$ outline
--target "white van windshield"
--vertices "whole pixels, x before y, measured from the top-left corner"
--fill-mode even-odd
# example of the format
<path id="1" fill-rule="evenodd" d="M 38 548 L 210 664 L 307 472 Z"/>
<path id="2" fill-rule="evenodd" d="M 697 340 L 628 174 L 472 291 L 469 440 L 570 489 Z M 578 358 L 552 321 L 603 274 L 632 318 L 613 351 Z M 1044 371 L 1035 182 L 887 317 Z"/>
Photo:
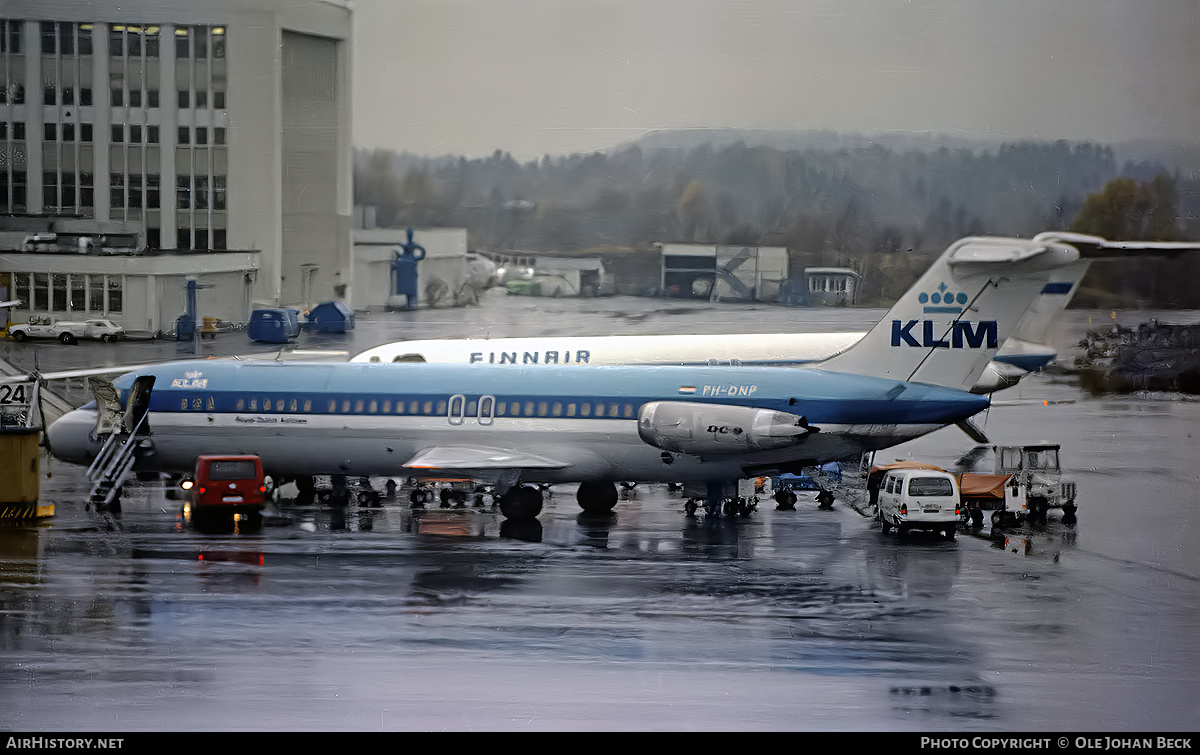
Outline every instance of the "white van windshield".
<path id="1" fill-rule="evenodd" d="M 939 477 L 914 477 L 910 479 L 908 490 L 910 496 L 953 496 L 953 487 L 949 478 Z"/>

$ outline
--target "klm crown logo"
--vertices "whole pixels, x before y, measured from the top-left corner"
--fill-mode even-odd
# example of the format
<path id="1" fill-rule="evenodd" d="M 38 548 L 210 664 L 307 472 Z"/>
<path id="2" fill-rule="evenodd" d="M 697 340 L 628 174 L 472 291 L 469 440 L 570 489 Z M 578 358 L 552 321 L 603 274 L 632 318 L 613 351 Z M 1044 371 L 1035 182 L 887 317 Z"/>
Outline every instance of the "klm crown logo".
<path id="1" fill-rule="evenodd" d="M 965 292 L 954 292 L 943 282 L 938 285 L 936 292 L 923 292 L 918 295 L 918 301 L 924 305 L 924 313 L 961 313 L 969 298 Z"/>

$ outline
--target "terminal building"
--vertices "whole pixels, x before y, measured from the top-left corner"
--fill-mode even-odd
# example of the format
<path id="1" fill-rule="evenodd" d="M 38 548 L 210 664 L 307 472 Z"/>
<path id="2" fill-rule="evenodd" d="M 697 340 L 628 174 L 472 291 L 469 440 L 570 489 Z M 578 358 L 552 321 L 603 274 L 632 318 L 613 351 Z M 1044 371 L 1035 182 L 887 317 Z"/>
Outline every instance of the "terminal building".
<path id="1" fill-rule="evenodd" d="M 167 330 L 181 311 L 188 277 L 212 284 L 202 292 L 202 314 L 244 322 L 253 306 L 310 305 L 331 298 L 349 298 L 352 279 L 351 10 L 346 0 L 91 0 L 87 3 L 48 3 L 43 0 L 5 0 L 0 27 L 0 299 L 22 299 L 13 319 L 107 317 L 131 330 Z"/>

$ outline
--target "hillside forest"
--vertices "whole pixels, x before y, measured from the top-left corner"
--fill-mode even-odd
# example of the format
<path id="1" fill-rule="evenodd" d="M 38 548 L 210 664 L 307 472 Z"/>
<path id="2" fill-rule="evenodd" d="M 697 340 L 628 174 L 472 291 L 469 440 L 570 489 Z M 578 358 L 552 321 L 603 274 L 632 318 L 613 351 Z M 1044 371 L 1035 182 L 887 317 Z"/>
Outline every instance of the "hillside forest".
<path id="1" fill-rule="evenodd" d="M 399 227 L 464 227 L 472 249 L 479 251 L 601 255 L 615 268 L 638 269 L 633 261 L 649 259 L 655 242 L 786 246 L 793 274 L 812 266 L 851 267 L 863 275 L 860 304 L 892 302 L 953 240 L 970 235 L 1030 236 L 1044 230 L 1070 230 L 1124 240 L 1200 240 L 1200 172 L 1168 151 L 1149 157 L 1120 159 L 1112 146 L 1061 141 L 949 146 L 822 134 L 822 139 L 757 144 L 727 133 L 699 143 L 685 132 L 677 140 L 664 133 L 608 151 L 520 162 L 501 150 L 486 158 L 426 157 L 383 150 L 358 150 L 355 159 L 355 204 L 375 207 L 377 225 Z M 1075 306 L 1200 308 L 1200 262 L 1186 255 L 1171 260 L 1149 259 L 1094 264 L 1075 299 Z M 658 273 L 632 285 L 626 275 L 623 293 L 652 293 Z"/>

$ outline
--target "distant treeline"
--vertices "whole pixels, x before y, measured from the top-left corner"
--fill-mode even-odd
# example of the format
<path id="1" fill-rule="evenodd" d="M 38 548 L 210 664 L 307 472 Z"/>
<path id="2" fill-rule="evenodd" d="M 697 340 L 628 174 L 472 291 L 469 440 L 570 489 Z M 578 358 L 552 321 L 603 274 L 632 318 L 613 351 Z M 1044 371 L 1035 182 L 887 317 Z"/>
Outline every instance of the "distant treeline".
<path id="1" fill-rule="evenodd" d="M 355 204 L 375 206 L 379 225 L 466 227 L 472 247 L 483 251 L 602 252 L 608 256 L 649 251 L 654 241 L 785 246 L 790 250 L 793 271 L 812 266 L 851 266 L 864 275 L 863 297 L 870 304 L 893 300 L 950 242 L 967 235 L 1029 236 L 1045 230 L 1072 229 L 1113 238 L 1200 239 L 1200 177 L 1159 161 L 1118 162 L 1112 147 L 1090 143 L 1025 142 L 982 148 L 898 148 L 847 138 L 845 146 L 787 148 L 738 142 L 673 148 L 661 133 L 644 146 L 636 143 L 605 153 L 552 157 L 521 163 L 500 150 L 488 158 L 424 157 L 378 150 L 359 150 L 355 166 Z M 1200 307 L 1200 266 L 1186 259 L 1169 262 L 1110 263 L 1095 265 L 1076 301 L 1091 306 Z"/>

